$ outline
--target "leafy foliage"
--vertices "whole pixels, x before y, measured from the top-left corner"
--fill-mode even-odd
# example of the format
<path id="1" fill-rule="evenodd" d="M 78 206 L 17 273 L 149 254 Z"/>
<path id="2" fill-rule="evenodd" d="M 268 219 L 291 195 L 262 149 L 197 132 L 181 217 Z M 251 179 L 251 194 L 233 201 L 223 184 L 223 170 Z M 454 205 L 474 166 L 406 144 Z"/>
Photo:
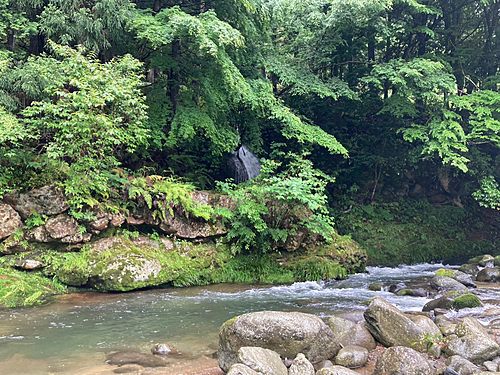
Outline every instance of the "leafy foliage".
<path id="1" fill-rule="evenodd" d="M 229 182 L 219 183 L 219 188 L 235 200 L 235 208 L 230 210 L 224 208 L 220 211 L 230 227 L 227 237 L 227 241 L 231 242 L 233 254 L 248 251 L 259 253 L 264 253 L 276 250 L 286 242 L 289 236 L 294 235 L 299 228 L 305 228 L 311 232 L 320 234 L 329 239 L 333 230 L 333 222 L 326 210 L 326 197 L 324 193 L 328 180 L 325 175 L 314 169 L 309 161 L 295 155 L 291 155 L 294 159 L 287 170 L 275 175 L 273 173 L 277 165 L 271 161 L 266 165 L 259 180 L 252 184 L 235 185 Z"/>
<path id="2" fill-rule="evenodd" d="M 148 135 L 144 127 L 146 116 L 144 100 L 139 91 L 140 76 L 135 73 L 141 64 L 129 55 L 102 65 L 81 52 L 49 42 L 57 59 L 49 58 L 38 58 L 39 61 L 49 61 L 48 66 L 56 67 L 55 71 L 44 69 L 40 73 L 52 82 L 43 90 L 49 95 L 50 99 L 34 102 L 23 111 L 28 129 L 35 137 L 44 141 L 43 150 L 49 158 L 69 163 L 68 178 L 65 182 L 66 193 L 73 197 L 71 202 L 75 208 L 82 208 L 85 197 L 108 198 L 110 193 L 109 172 L 120 165 L 119 156 L 125 152 L 133 152 L 138 146 L 146 144 Z"/>

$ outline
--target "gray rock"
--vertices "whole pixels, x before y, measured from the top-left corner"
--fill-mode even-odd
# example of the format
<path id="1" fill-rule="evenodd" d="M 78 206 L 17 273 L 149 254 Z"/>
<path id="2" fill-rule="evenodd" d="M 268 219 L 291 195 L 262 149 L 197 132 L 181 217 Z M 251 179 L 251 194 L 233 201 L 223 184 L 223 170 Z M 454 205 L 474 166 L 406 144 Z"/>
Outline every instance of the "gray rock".
<path id="1" fill-rule="evenodd" d="M 241 347 L 250 346 L 256 346 L 276 351 L 280 355 L 285 358 L 295 358 L 299 353 L 303 353 L 310 362 L 315 363 L 334 357 L 340 349 L 340 344 L 329 327 L 318 317 L 309 314 L 294 312 L 263 311 L 241 315 L 228 321 L 221 326 L 219 334 L 219 365 L 223 371 L 227 371 L 233 364 L 238 362 L 237 352 Z"/>
<path id="2" fill-rule="evenodd" d="M 182 355 L 179 351 L 168 344 L 163 343 L 161 344 L 156 344 L 151 350 L 152 354 L 160 355 L 164 356 L 165 355 Z"/>
<path id="3" fill-rule="evenodd" d="M 315 371 L 313 366 L 302 353 L 299 353 L 295 359 L 293 361 L 291 366 L 289 367 L 288 372 L 289 375 L 315 375 Z"/>
<path id="4" fill-rule="evenodd" d="M 340 337 L 341 336 L 348 331 L 354 326 L 357 324 L 353 322 L 353 321 L 342 318 L 335 316 L 329 318 L 328 323 L 329 326 L 332 331 L 336 337 Z"/>
<path id="5" fill-rule="evenodd" d="M 388 291 L 395 294 L 399 291 L 403 289 L 407 289 L 407 285 L 406 284 L 401 282 L 401 283 L 396 284 L 392 284 L 388 287 Z"/>
<path id="6" fill-rule="evenodd" d="M 449 277 L 445 276 L 436 276 L 432 278 L 430 283 L 431 287 L 439 291 L 459 291 L 466 290 L 466 286 L 457 281 Z"/>
<path id="7" fill-rule="evenodd" d="M 16 260 L 14 265 L 15 267 L 20 269 L 29 270 L 41 268 L 43 267 L 43 262 L 39 260 L 33 259 L 26 258 L 22 259 L 18 259 Z"/>
<path id="8" fill-rule="evenodd" d="M 451 324 L 449 325 L 444 327 L 440 327 L 440 329 L 443 335 L 446 337 L 456 334 L 455 333 L 456 324 Z"/>
<path id="9" fill-rule="evenodd" d="M 346 313 L 339 315 L 338 316 L 338 317 L 353 321 L 353 322 L 357 324 L 357 323 L 364 322 L 364 310 L 362 311 L 355 311 Z"/>
<path id="10" fill-rule="evenodd" d="M 376 348 L 376 341 L 368 330 L 363 322 L 355 325 L 348 331 L 338 338 L 340 342 L 344 347 L 350 345 L 355 345 L 363 347 L 370 351 Z"/>
<path id="11" fill-rule="evenodd" d="M 494 282 L 500 280 L 500 267 L 496 267 L 490 268 L 492 267 L 487 267 L 482 270 L 477 274 L 476 279 L 477 281 L 482 282 Z"/>
<path id="12" fill-rule="evenodd" d="M 245 365 L 241 364 L 234 364 L 229 370 L 226 375 L 262 375 Z"/>
<path id="13" fill-rule="evenodd" d="M 459 271 L 455 271 L 455 274 L 454 279 L 467 287 L 477 288 L 475 287 L 477 287 L 473 280 L 472 279 L 471 275 Z"/>
<path id="14" fill-rule="evenodd" d="M 444 315 L 439 315 L 435 317 L 434 323 L 439 327 L 445 327 L 454 324 L 452 320 Z"/>
<path id="15" fill-rule="evenodd" d="M 288 375 L 288 371 L 281 359 L 278 353 L 271 350 L 258 347 L 241 347 L 238 352 L 238 358 L 240 363 L 247 366 L 258 373 L 264 375 Z"/>
<path id="16" fill-rule="evenodd" d="M 31 216 L 31 212 L 35 210 L 38 214 L 47 216 L 56 215 L 62 213 L 69 209 L 69 205 L 66 203 L 66 199 L 58 187 L 54 185 L 49 185 L 34 189 L 26 193 L 21 193 L 14 191 L 11 193 L 5 194 L 3 200 L 14 208 L 24 220 Z"/>
<path id="17" fill-rule="evenodd" d="M 413 342 L 418 342 L 427 332 L 432 336 L 441 334 L 438 328 L 429 318 L 422 316 L 408 316 L 377 295 L 367 309 L 364 314 L 366 322 L 366 326 L 375 339 L 387 347 L 396 346 L 404 346 L 411 347 Z"/>
<path id="18" fill-rule="evenodd" d="M 134 352 L 115 352 L 107 355 L 106 362 L 112 365 L 120 366 L 130 364 L 137 364 L 144 367 L 162 367 L 167 366 L 167 361 L 163 358 L 158 357 L 151 354 L 147 354 Z"/>
<path id="19" fill-rule="evenodd" d="M 475 277 L 479 271 L 478 265 L 476 264 L 464 264 L 460 266 L 459 271 L 470 275 Z"/>
<path id="20" fill-rule="evenodd" d="M 456 325 L 455 330 L 456 338 L 451 339 L 443 350 L 448 356 L 458 355 L 476 364 L 481 364 L 486 361 L 493 359 L 498 354 L 499 346 L 488 334 L 481 324 L 474 318 L 469 317 L 464 317 L 461 322 Z"/>
<path id="21" fill-rule="evenodd" d="M 494 360 L 490 361 L 485 361 L 483 364 L 484 368 L 485 366 L 487 370 L 491 372 L 497 372 L 499 369 L 499 364 L 500 358 L 495 358 Z"/>
<path id="22" fill-rule="evenodd" d="M 446 361 L 446 365 L 461 375 L 473 375 L 482 371 L 474 364 L 458 355 L 450 356 Z"/>
<path id="23" fill-rule="evenodd" d="M 317 370 L 318 371 L 324 368 L 326 368 L 334 366 L 333 362 L 332 362 L 329 360 L 324 360 L 315 365 L 315 366 Z"/>
<path id="24" fill-rule="evenodd" d="M 338 365 L 350 368 L 355 368 L 363 366 L 368 362 L 369 353 L 367 349 L 363 347 L 352 345 L 354 346 L 346 346 L 340 350 L 335 359 L 335 363 Z"/>
<path id="25" fill-rule="evenodd" d="M 479 266 L 483 267 L 487 267 L 489 263 L 494 264 L 494 258 L 492 255 L 486 254 L 478 261 Z"/>
<path id="26" fill-rule="evenodd" d="M 335 365 L 330 367 L 324 368 L 320 370 L 315 374 L 317 375 L 359 375 L 358 373 L 342 366 L 339 366 Z"/>
<path id="27" fill-rule="evenodd" d="M 440 297 L 438 298 L 430 301 L 426 303 L 422 309 L 422 311 L 431 311 L 437 308 L 446 309 L 450 309 L 452 305 L 452 302 L 454 298 L 455 297 L 447 294 Z"/>
<path id="28" fill-rule="evenodd" d="M 387 349 L 384 353 L 382 353 L 378 359 L 374 370 L 373 375 L 434 375 L 436 371 L 428 362 L 425 356 L 410 348 L 402 346 L 396 346 Z"/>
<path id="29" fill-rule="evenodd" d="M 9 236 L 15 232 L 19 228 L 23 225 L 20 215 L 10 205 L 6 204 L 0 203 L 0 240 L 5 238 Z"/>

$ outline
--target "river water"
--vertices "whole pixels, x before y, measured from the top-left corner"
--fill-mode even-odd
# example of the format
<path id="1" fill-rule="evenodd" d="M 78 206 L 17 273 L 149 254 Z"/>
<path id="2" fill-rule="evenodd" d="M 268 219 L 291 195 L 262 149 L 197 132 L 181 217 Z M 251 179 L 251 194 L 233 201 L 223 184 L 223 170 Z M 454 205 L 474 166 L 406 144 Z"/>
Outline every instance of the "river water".
<path id="1" fill-rule="evenodd" d="M 79 293 L 59 297 L 53 302 L 43 306 L 18 309 L 0 310 L 0 375 L 70 374 L 101 374 L 106 368 L 104 361 L 106 353 L 118 350 L 130 350 L 148 353 L 155 343 L 169 343 L 184 353 L 187 360 L 196 362 L 208 358 L 216 350 L 220 325 L 234 316 L 249 312 L 267 310 L 298 311 L 315 314 L 324 318 L 343 312 L 366 309 L 362 302 L 379 295 L 404 311 L 419 311 L 428 300 L 424 297 L 399 297 L 386 291 L 374 292 L 367 289 L 372 282 L 399 283 L 433 276 L 436 269 L 444 267 L 440 264 L 423 264 L 393 268 L 367 267 L 368 273 L 352 275 L 346 280 L 340 281 L 295 283 L 291 285 L 275 286 L 225 284 L 202 287 L 157 289 L 117 294 Z"/>

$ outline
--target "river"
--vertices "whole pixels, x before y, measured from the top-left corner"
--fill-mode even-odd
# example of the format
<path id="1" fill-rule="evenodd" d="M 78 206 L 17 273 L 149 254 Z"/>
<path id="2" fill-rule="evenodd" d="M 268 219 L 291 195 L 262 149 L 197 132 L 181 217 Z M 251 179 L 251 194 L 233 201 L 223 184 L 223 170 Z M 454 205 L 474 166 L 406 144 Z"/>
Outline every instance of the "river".
<path id="1" fill-rule="evenodd" d="M 374 292 L 367 289 L 372 282 L 396 283 L 431 277 L 442 264 L 421 264 L 394 268 L 367 267 L 368 273 L 352 275 L 347 280 L 323 282 L 304 282 L 281 286 L 269 286 L 241 284 L 224 284 L 201 287 L 157 289 L 115 294 L 91 293 L 78 293 L 58 297 L 51 303 L 37 307 L 0 310 L 0 375 L 74 374 L 112 374 L 110 366 L 104 363 L 106 353 L 118 350 L 132 350 L 148 353 L 154 344 L 167 342 L 183 352 L 186 358 L 178 361 L 177 366 L 199 364 L 208 359 L 217 347 L 219 326 L 234 316 L 249 312 L 267 310 L 298 311 L 315 314 L 324 318 L 343 312 L 366 309 L 362 302 L 379 295 L 404 311 L 419 311 L 428 300 L 424 297 L 399 297 L 386 291 Z"/>

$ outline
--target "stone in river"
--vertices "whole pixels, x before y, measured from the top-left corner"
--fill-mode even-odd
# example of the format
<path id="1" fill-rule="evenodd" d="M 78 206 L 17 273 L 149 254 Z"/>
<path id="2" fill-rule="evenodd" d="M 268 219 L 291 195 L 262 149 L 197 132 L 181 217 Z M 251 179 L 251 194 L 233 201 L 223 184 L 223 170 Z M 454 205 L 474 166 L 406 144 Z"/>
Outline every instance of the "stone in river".
<path id="1" fill-rule="evenodd" d="M 131 364 L 137 364 L 144 367 L 163 367 L 167 366 L 168 362 L 163 358 L 158 357 L 151 354 L 147 354 L 134 352 L 116 352 L 107 355 L 106 362 L 111 365 L 115 365 L 120 366 Z"/>

